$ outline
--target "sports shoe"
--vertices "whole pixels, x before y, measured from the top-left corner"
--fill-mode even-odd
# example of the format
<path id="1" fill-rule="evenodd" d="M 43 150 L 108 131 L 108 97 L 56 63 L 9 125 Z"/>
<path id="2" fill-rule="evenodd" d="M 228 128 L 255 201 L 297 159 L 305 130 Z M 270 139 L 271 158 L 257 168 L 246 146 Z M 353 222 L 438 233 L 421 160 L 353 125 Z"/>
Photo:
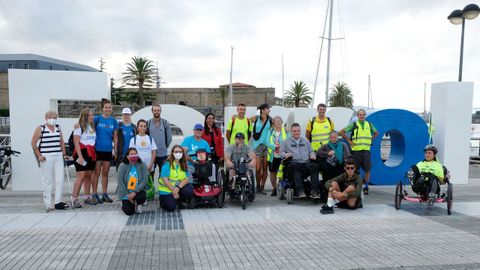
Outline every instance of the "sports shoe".
<path id="1" fill-rule="evenodd" d="M 56 203 L 55 205 L 55 209 L 58 210 L 64 210 L 68 208 L 68 205 L 66 203 L 60 202 L 61 203 Z"/>
<path id="2" fill-rule="evenodd" d="M 92 201 L 94 201 L 99 204 L 102 204 L 103 202 L 100 198 L 98 194 L 96 193 L 92 195 Z"/>
<path id="3" fill-rule="evenodd" d="M 265 195 L 267 195 L 267 192 L 263 189 L 265 188 L 260 188 L 260 192 L 259 190 L 260 194 Z"/>
<path id="4" fill-rule="evenodd" d="M 73 202 L 72 207 L 75 208 L 82 208 L 82 206 L 80 202 L 79 203 L 78 199 L 75 199 Z"/>
<path id="5" fill-rule="evenodd" d="M 334 211 L 333 207 L 329 207 L 328 205 L 323 205 L 320 210 L 320 213 L 323 214 L 333 214 L 334 212 Z"/>
<path id="6" fill-rule="evenodd" d="M 311 197 L 313 199 L 320 199 L 320 195 L 319 197 L 318 193 L 314 192 L 312 192 Z"/>
<path id="7" fill-rule="evenodd" d="M 277 190 L 275 187 L 270 195 L 273 196 L 277 196 Z"/>
<path id="8" fill-rule="evenodd" d="M 302 199 L 306 198 L 306 194 L 304 192 L 300 192 L 302 193 L 299 193 L 299 198 Z"/>
<path id="9" fill-rule="evenodd" d="M 368 195 L 369 193 L 369 189 L 370 188 L 367 187 L 363 188 L 363 191 L 364 195 Z"/>
<path id="10" fill-rule="evenodd" d="M 50 206 L 46 208 L 46 212 L 48 213 L 54 210 L 54 208 Z"/>
<path id="11" fill-rule="evenodd" d="M 135 213 L 140 214 L 143 212 L 142 205 L 136 204 L 135 209 Z"/>
<path id="12" fill-rule="evenodd" d="M 84 201 L 85 204 L 92 205 L 97 205 L 98 201 L 97 203 L 96 199 L 89 197 Z"/>
<path id="13" fill-rule="evenodd" d="M 113 201 L 109 196 L 107 193 L 103 193 L 102 196 L 102 201 L 105 202 L 112 203 Z"/>

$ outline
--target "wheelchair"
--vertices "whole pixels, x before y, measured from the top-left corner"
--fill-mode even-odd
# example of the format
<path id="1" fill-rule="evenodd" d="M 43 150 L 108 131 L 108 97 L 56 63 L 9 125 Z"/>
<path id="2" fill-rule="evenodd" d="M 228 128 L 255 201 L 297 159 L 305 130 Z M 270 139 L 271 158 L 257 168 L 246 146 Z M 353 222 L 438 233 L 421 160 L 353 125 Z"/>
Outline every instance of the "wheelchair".
<path id="1" fill-rule="evenodd" d="M 234 168 L 237 175 L 233 177 L 232 187 L 230 187 L 228 172 L 226 176 L 224 170 L 220 170 L 219 176 L 223 177 L 224 181 L 224 185 L 223 187 L 225 191 L 229 190 L 230 200 L 233 201 L 239 201 L 243 209 L 245 210 L 247 202 L 252 202 L 255 198 L 255 179 L 253 171 L 248 166 L 249 161 L 242 158 L 234 162 Z"/>
<path id="2" fill-rule="evenodd" d="M 404 178 L 396 184 L 394 204 L 396 209 L 400 209 L 403 200 L 411 202 L 418 202 L 423 204 L 427 204 L 431 206 L 437 203 L 447 203 L 447 214 L 451 215 L 453 195 L 453 187 L 450 181 L 450 173 L 444 165 L 443 168 L 445 177 L 443 182 L 446 186 L 446 192 L 441 192 L 440 186 L 442 183 L 433 175 L 429 173 L 420 173 L 416 167 L 412 165 L 412 169 L 406 172 Z M 416 195 L 409 195 L 407 191 L 407 185 L 410 185 L 412 191 Z M 436 190 L 432 192 L 431 190 L 432 184 Z M 436 180 L 436 183 L 431 182 Z"/>
<path id="3" fill-rule="evenodd" d="M 218 175 L 215 174 L 216 170 L 215 164 L 209 160 L 207 162 L 203 163 L 198 162 L 194 163 L 194 172 L 192 173 L 193 185 L 193 192 L 194 196 L 192 198 L 189 202 L 189 208 L 192 209 L 200 205 L 213 205 L 223 209 L 225 197 L 224 188 L 224 179 L 223 172 L 219 172 Z"/>
<path id="4" fill-rule="evenodd" d="M 295 183 L 292 172 L 290 167 L 292 163 L 291 159 L 282 159 L 277 175 L 277 198 L 281 200 L 286 200 L 288 204 L 292 204 L 294 199 L 299 197 L 298 191 L 296 190 Z M 309 199 L 312 193 L 312 187 L 310 178 L 310 174 L 302 174 L 304 192 Z M 314 199 L 313 202 L 316 203 L 320 202 L 320 199 Z M 319 185 L 320 187 L 320 180 Z"/>

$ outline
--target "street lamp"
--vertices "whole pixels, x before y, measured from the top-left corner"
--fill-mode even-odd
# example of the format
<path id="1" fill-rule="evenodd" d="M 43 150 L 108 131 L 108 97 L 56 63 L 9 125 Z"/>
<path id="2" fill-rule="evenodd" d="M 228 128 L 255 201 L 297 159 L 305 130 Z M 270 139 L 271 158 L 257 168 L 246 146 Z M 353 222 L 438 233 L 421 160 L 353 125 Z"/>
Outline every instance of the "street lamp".
<path id="1" fill-rule="evenodd" d="M 465 19 L 471 20 L 476 18 L 479 14 L 480 13 L 480 9 L 478 5 L 474 4 L 470 4 L 466 6 L 465 6 L 463 10 L 458 9 L 451 12 L 449 16 L 448 15 L 448 20 L 453 24 L 455 25 L 462 24 L 461 44 L 460 53 L 459 76 L 459 77 L 458 81 L 461 82 L 462 80 L 463 52 L 464 42 L 464 37 Z"/>

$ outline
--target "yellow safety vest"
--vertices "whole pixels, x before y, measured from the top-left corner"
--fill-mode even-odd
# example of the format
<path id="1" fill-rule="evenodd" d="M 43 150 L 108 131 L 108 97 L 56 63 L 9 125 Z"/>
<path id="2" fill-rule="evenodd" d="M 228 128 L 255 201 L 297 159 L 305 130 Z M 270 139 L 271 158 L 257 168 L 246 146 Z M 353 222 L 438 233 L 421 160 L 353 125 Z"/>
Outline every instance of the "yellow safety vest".
<path id="1" fill-rule="evenodd" d="M 272 128 L 271 134 L 269 138 L 269 143 L 274 145 L 275 143 L 276 135 L 276 131 L 273 129 Z M 268 148 L 267 159 L 268 161 L 272 161 L 274 156 L 274 150 L 270 148 Z M 281 135 L 282 140 L 285 140 L 287 137 L 285 129 L 282 126 Z"/>
<path id="2" fill-rule="evenodd" d="M 364 126 L 362 129 L 360 122 L 358 121 L 356 122 L 357 128 L 356 127 L 353 131 L 352 138 L 353 145 L 352 150 L 354 151 L 358 151 L 365 150 L 370 151 L 372 140 L 370 125 L 367 121 L 364 122 Z"/>
<path id="3" fill-rule="evenodd" d="M 315 120 L 319 117 L 314 117 L 316 118 L 312 119 L 313 123 L 313 128 L 311 131 L 311 146 L 314 152 L 315 152 L 324 144 L 328 143 L 329 139 L 329 134 L 332 130 L 332 128 L 330 122 L 327 117 L 325 117 L 325 121 L 320 123 Z"/>
<path id="4" fill-rule="evenodd" d="M 187 176 L 186 177 L 186 172 L 181 169 L 180 165 L 176 168 L 175 169 L 176 165 L 174 164 L 173 169 L 171 165 L 169 166 L 170 168 L 170 175 L 168 178 L 171 185 L 171 186 L 176 187 L 177 183 L 183 181 Z M 164 193 L 171 193 L 171 191 L 166 185 L 164 182 L 162 177 L 159 177 L 158 182 L 159 182 L 158 191 Z"/>

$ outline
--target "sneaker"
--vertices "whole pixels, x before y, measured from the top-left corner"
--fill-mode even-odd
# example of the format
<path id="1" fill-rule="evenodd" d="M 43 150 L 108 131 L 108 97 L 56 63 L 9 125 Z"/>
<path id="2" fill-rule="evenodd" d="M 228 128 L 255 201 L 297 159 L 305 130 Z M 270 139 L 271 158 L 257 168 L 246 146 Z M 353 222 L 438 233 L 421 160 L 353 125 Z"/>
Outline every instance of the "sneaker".
<path id="1" fill-rule="evenodd" d="M 302 193 L 299 193 L 299 198 L 302 199 L 306 198 L 306 194 L 304 192 L 300 192 Z"/>
<path id="2" fill-rule="evenodd" d="M 54 208 L 50 206 L 46 208 L 46 212 L 48 213 L 54 210 Z"/>
<path id="3" fill-rule="evenodd" d="M 311 197 L 313 199 L 320 199 L 320 195 L 319 197 L 318 193 L 314 192 L 312 192 Z"/>
<path id="4" fill-rule="evenodd" d="M 58 210 L 64 210 L 68 208 L 68 205 L 62 202 L 58 203 L 55 204 L 55 209 Z"/>
<path id="5" fill-rule="evenodd" d="M 333 214 L 334 212 L 334 211 L 333 207 L 329 207 L 328 205 L 323 205 L 320 210 L 320 213 L 323 214 Z"/>
<path id="6" fill-rule="evenodd" d="M 80 202 L 79 203 L 78 199 L 77 199 L 73 201 L 72 207 L 75 208 L 82 208 L 82 206 Z"/>
<path id="7" fill-rule="evenodd" d="M 275 187 L 270 195 L 273 196 L 277 196 L 277 190 Z"/>
<path id="8" fill-rule="evenodd" d="M 141 205 L 143 206 L 147 206 L 147 200 Z"/>
<path id="9" fill-rule="evenodd" d="M 97 205 L 97 203 L 98 203 L 96 199 L 89 197 L 84 201 L 85 204 L 92 205 Z"/>
<path id="10" fill-rule="evenodd" d="M 368 195 L 369 193 L 369 189 L 370 188 L 367 187 L 363 188 L 363 193 L 364 195 Z"/>
<path id="11" fill-rule="evenodd" d="M 113 201 L 109 196 L 107 193 L 103 193 L 102 196 L 102 202 L 105 202 L 112 203 Z"/>
<path id="12" fill-rule="evenodd" d="M 135 213 L 140 214 L 143 212 L 143 208 L 142 210 L 143 206 L 142 205 L 136 204 L 135 211 Z"/>
<path id="13" fill-rule="evenodd" d="M 260 188 L 260 194 L 265 195 L 267 195 L 267 192 L 263 189 L 265 188 Z"/>
<path id="14" fill-rule="evenodd" d="M 97 193 L 96 193 L 92 195 L 92 201 L 96 201 L 96 203 L 101 204 L 104 202 L 102 201 Z"/>

